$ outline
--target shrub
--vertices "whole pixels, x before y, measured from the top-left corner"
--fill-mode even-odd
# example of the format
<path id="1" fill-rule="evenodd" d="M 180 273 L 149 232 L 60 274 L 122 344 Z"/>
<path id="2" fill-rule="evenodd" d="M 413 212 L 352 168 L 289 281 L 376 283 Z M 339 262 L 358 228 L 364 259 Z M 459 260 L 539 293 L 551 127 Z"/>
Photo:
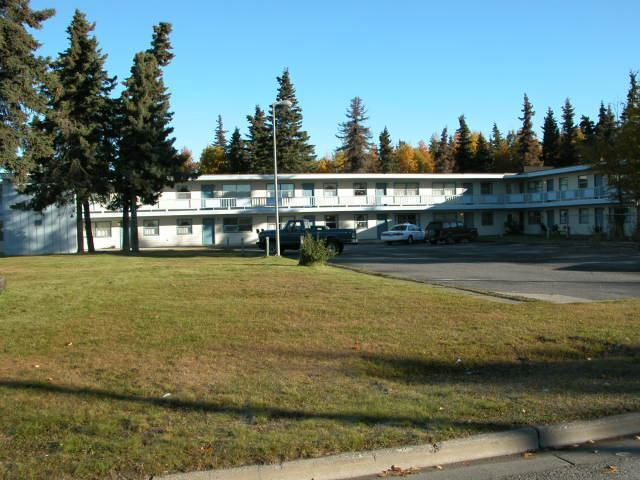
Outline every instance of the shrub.
<path id="1" fill-rule="evenodd" d="M 321 239 L 317 239 L 308 234 L 304 238 L 304 239 L 300 249 L 300 254 L 299 265 L 305 265 L 305 266 L 317 264 L 324 264 L 331 258 L 332 253 L 327 246 L 325 240 Z"/>

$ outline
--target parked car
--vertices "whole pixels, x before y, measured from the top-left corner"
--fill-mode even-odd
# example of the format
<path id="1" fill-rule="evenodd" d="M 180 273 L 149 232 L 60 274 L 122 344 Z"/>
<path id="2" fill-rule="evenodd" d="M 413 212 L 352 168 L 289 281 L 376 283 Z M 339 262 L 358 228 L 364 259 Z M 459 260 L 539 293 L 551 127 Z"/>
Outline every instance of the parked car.
<path id="1" fill-rule="evenodd" d="M 474 227 L 467 227 L 463 224 L 459 222 L 449 222 L 435 221 L 429 223 L 425 230 L 425 236 L 426 240 L 433 244 L 440 242 L 451 243 L 463 241 L 475 241 L 478 236 L 478 230 Z"/>
<path id="2" fill-rule="evenodd" d="M 405 223 L 403 224 L 395 225 L 390 230 L 386 231 L 381 234 L 381 240 L 385 241 L 389 245 L 393 244 L 393 242 L 404 242 L 411 244 L 417 241 L 425 241 L 425 233 L 419 226 L 409 223 Z"/>
<path id="3" fill-rule="evenodd" d="M 290 220 L 280 232 L 280 249 L 282 254 L 286 250 L 299 250 L 301 237 L 309 234 L 316 238 L 325 239 L 327 246 L 333 253 L 338 254 L 342 253 L 345 244 L 357 244 L 358 242 L 355 229 L 332 229 L 325 226 L 315 226 L 306 220 Z M 269 238 L 269 249 L 271 254 L 275 254 L 276 248 L 276 234 L 275 230 L 263 230 L 258 232 L 258 240 L 257 244 L 262 250 L 266 249 L 266 239 Z"/>

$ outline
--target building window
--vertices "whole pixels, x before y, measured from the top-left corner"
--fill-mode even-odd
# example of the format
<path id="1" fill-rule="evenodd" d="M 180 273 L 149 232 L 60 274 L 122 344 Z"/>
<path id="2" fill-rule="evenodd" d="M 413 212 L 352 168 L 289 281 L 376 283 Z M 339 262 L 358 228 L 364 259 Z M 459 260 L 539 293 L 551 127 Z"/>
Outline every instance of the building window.
<path id="1" fill-rule="evenodd" d="M 111 238 L 112 234 L 112 227 L 111 222 L 95 222 L 93 225 L 93 234 L 95 238 Z"/>
<path id="2" fill-rule="evenodd" d="M 34 221 L 34 226 L 42 226 L 43 222 L 42 215 L 39 215 Z"/>
<path id="3" fill-rule="evenodd" d="M 177 227 L 176 234 L 179 235 L 191 235 L 193 232 L 192 223 L 192 219 L 178 219 L 177 222 Z"/>
<path id="4" fill-rule="evenodd" d="M 327 228 L 334 229 L 338 228 L 338 217 L 335 215 L 325 215 L 324 220 L 325 218 L 325 225 Z"/>
<path id="5" fill-rule="evenodd" d="M 239 217 L 223 217 L 223 232 L 225 233 L 248 232 L 252 231 L 252 221 L 251 217 L 247 216 L 243 216 Z"/>
<path id="6" fill-rule="evenodd" d="M 455 183 L 450 183 L 434 182 L 432 185 L 432 195 L 436 196 L 455 195 Z"/>
<path id="7" fill-rule="evenodd" d="M 143 236 L 159 236 L 159 220 L 144 220 L 143 223 Z"/>
<path id="8" fill-rule="evenodd" d="M 463 182 L 462 187 L 464 191 L 463 194 L 466 195 L 473 195 L 473 183 L 464 183 Z"/>
<path id="9" fill-rule="evenodd" d="M 354 228 L 357 229 L 364 229 L 368 228 L 368 216 L 363 214 L 356 214 L 358 215 L 354 215 L 354 224 L 355 224 Z"/>
<path id="10" fill-rule="evenodd" d="M 569 223 L 568 220 L 568 210 L 566 209 L 561 209 L 559 212 L 559 224 L 563 225 L 567 225 Z"/>
<path id="11" fill-rule="evenodd" d="M 542 182 L 540 181 L 529 181 L 528 184 L 528 192 L 530 193 L 534 193 L 541 192 L 542 190 Z"/>
<path id="12" fill-rule="evenodd" d="M 550 179 L 546 180 L 546 190 L 547 192 L 551 192 L 554 191 L 554 181 L 553 179 Z"/>
<path id="13" fill-rule="evenodd" d="M 216 192 L 216 197 L 223 198 L 247 198 L 251 196 L 251 184 L 220 184 L 220 190 Z"/>
<path id="14" fill-rule="evenodd" d="M 582 224 L 588 224 L 590 223 L 589 216 L 589 209 L 587 208 L 580 208 L 579 211 L 579 223 Z"/>
<path id="15" fill-rule="evenodd" d="M 316 223 L 316 219 L 315 215 L 307 215 L 303 216 L 303 220 L 304 220 L 310 224 L 311 226 L 315 226 Z"/>
<path id="16" fill-rule="evenodd" d="M 484 195 L 489 195 L 493 194 L 493 183 L 489 182 L 485 182 L 481 183 L 481 194 Z"/>
<path id="17" fill-rule="evenodd" d="M 176 198 L 179 199 L 190 199 L 191 197 L 191 192 L 188 185 L 184 184 L 178 184 L 180 185 L 176 185 Z"/>
<path id="18" fill-rule="evenodd" d="M 365 183 L 358 182 L 353 184 L 353 192 L 354 196 L 366 196 L 367 194 L 367 187 L 366 183 Z"/>
<path id="19" fill-rule="evenodd" d="M 559 190 L 562 191 L 567 191 L 568 189 L 568 177 L 562 177 L 560 178 L 559 179 Z"/>
<path id="20" fill-rule="evenodd" d="M 419 187 L 418 183 L 396 183 L 394 186 L 394 194 L 397 196 L 419 196 Z"/>
<path id="21" fill-rule="evenodd" d="M 494 224 L 494 216 L 493 212 L 482 212 L 481 218 L 481 222 L 483 226 L 493 226 Z"/>
<path id="22" fill-rule="evenodd" d="M 531 225 L 537 225 L 541 224 L 541 212 L 539 211 L 528 211 L 528 224 Z"/>
<path id="23" fill-rule="evenodd" d="M 323 185 L 323 193 L 324 197 L 337 197 L 338 195 L 338 191 L 337 184 L 333 183 L 328 183 Z"/>
<path id="24" fill-rule="evenodd" d="M 584 189 L 588 188 L 588 177 L 585 175 L 582 175 L 578 176 L 578 188 L 580 189 Z"/>
<path id="25" fill-rule="evenodd" d="M 278 183 L 278 187 L 280 198 L 287 198 L 294 197 L 295 191 L 294 184 L 290 183 Z M 275 188 L 273 183 L 267 185 L 267 189 L 268 197 L 274 197 Z"/>

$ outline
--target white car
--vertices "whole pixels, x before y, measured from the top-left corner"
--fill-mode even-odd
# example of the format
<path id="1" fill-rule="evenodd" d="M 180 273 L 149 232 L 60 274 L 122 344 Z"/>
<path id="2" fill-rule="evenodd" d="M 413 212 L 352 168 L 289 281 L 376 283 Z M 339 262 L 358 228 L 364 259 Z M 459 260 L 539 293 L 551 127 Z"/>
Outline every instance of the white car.
<path id="1" fill-rule="evenodd" d="M 417 241 L 425 241 L 425 232 L 419 226 L 409 223 L 405 223 L 403 224 L 395 225 L 390 230 L 386 231 L 381 234 L 381 240 L 390 245 L 394 242 L 404 242 L 411 244 Z"/>

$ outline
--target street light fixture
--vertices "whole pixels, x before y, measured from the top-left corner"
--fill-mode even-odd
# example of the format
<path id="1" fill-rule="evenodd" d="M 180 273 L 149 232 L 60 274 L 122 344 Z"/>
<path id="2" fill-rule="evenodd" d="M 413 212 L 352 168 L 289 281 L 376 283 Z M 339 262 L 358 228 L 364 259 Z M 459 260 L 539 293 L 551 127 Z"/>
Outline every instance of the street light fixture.
<path id="1" fill-rule="evenodd" d="M 292 102 L 288 100 L 280 100 L 282 101 L 277 101 L 272 104 L 273 126 L 273 142 L 274 164 L 274 184 L 275 206 L 276 232 L 276 256 L 280 256 L 280 232 L 279 209 L 279 198 L 278 181 L 276 135 L 276 108 L 280 106 L 289 108 L 292 106 Z"/>

